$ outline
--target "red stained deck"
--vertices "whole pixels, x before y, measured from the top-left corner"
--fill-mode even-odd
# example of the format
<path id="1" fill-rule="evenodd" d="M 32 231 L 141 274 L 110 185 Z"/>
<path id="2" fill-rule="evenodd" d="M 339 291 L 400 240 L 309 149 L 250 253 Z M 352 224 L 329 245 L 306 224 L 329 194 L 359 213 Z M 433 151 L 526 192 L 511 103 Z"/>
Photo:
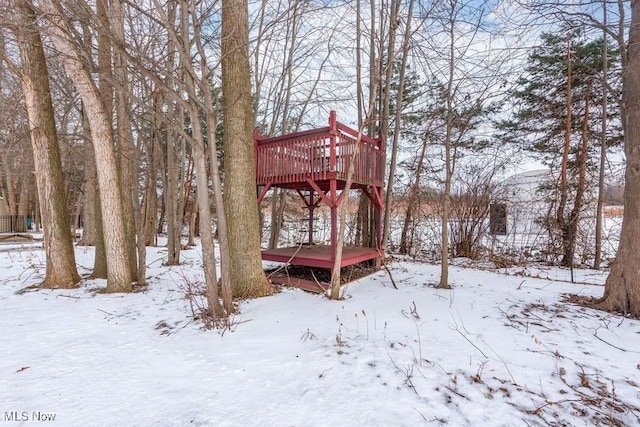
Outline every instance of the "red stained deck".
<path id="1" fill-rule="evenodd" d="M 382 232 L 382 202 L 385 162 L 385 148 L 383 139 L 366 136 L 337 121 L 335 111 L 330 111 L 329 126 L 275 137 L 265 137 L 254 131 L 257 198 L 259 204 L 271 188 L 296 190 L 309 212 L 308 229 L 313 231 L 314 211 L 322 202 L 331 209 L 331 228 L 330 245 L 314 245 L 314 234 L 309 232 L 309 244 L 298 247 L 279 248 L 262 251 L 262 260 L 333 270 L 338 238 L 338 208 L 345 199 L 348 172 L 353 164 L 352 182 L 349 190 L 358 189 L 370 199 L 375 209 L 374 215 L 377 248 L 361 247 L 343 247 L 341 268 L 384 256 L 381 248 Z M 295 279 L 284 276 L 282 280 L 271 277 L 274 282 L 288 284 L 312 291 L 322 291 L 326 286 L 303 279 Z"/>
<path id="2" fill-rule="evenodd" d="M 304 245 L 300 246 L 262 250 L 262 260 L 286 263 L 293 265 L 297 265 L 329 269 L 333 269 L 333 263 L 331 250 L 331 246 L 327 245 Z M 382 257 L 382 252 L 375 248 L 344 246 L 341 263 L 341 267 L 343 267 Z"/>

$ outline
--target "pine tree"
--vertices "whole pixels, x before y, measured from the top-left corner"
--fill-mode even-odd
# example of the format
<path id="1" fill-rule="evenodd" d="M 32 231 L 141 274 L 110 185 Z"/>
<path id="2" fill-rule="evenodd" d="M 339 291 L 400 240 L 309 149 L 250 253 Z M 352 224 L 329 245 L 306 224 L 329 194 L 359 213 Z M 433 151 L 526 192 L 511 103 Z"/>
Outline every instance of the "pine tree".
<path id="1" fill-rule="evenodd" d="M 604 88 L 602 82 L 602 40 L 585 40 L 578 30 L 566 30 L 559 35 L 546 33 L 541 36 L 542 44 L 531 52 L 524 75 L 518 80 L 518 88 L 513 94 L 515 112 L 512 119 L 502 123 L 504 141 L 520 144 L 551 169 L 556 181 L 542 185 L 540 191 L 545 191 L 550 204 L 549 216 L 538 219 L 548 231 L 552 240 L 551 244 L 562 256 L 561 265 L 572 266 L 574 261 L 579 222 L 583 212 L 591 178 L 596 167 L 593 155 L 597 147 L 600 122 L 594 106 L 601 98 Z M 616 59 L 616 52 L 612 51 L 609 56 Z"/>

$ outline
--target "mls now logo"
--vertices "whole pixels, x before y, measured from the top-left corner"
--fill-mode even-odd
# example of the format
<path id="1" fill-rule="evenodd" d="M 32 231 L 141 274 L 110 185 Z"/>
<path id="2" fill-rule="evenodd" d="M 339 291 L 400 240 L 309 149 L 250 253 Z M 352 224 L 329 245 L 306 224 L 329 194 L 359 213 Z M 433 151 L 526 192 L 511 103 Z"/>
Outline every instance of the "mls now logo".
<path id="1" fill-rule="evenodd" d="M 4 411 L 3 414 L 3 421 L 8 422 L 22 422 L 31 420 L 32 421 L 55 421 L 56 415 L 55 413 L 47 413 L 38 411 L 34 411 L 30 413 L 26 411 Z"/>
<path id="2" fill-rule="evenodd" d="M 24 411 L 21 412 L 17 411 L 10 411 L 8 412 L 4 412 L 3 415 L 3 421 L 7 422 L 14 421 L 16 422 L 21 421 L 27 421 L 29 420 L 29 416 L 28 412 Z"/>

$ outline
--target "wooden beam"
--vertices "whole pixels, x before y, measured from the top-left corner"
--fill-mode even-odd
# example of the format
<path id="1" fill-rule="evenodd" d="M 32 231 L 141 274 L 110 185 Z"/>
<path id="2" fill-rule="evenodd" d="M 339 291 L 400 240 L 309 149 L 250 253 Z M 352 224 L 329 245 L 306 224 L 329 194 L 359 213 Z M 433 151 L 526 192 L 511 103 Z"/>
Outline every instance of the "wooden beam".
<path id="1" fill-rule="evenodd" d="M 329 288 L 329 284 L 314 281 L 307 279 L 300 278 L 293 276 L 286 275 L 281 273 L 277 273 L 270 276 L 271 283 L 275 283 L 298 288 L 308 291 L 318 293 L 323 293 Z"/>
<path id="2" fill-rule="evenodd" d="M 374 187 L 371 187 L 373 192 L 375 196 L 375 200 L 373 200 L 374 204 L 378 205 L 377 206 L 377 207 L 382 208 L 383 206 L 383 204 L 380 192 L 379 192 L 377 187 L 373 186 Z"/>
<path id="3" fill-rule="evenodd" d="M 364 187 L 361 188 L 363 192 L 368 198 L 376 207 L 381 208 L 383 207 L 383 204 L 380 193 L 377 188 L 377 187 L 374 186 L 366 188 Z M 369 191 L 369 188 L 371 188 L 371 191 Z"/>
<path id="4" fill-rule="evenodd" d="M 271 188 L 272 184 L 271 182 L 267 182 L 258 197 L 257 202 L 259 204 L 261 203 L 264 197 L 269 190 Z"/>
<path id="5" fill-rule="evenodd" d="M 305 182 L 306 181 L 318 194 L 329 208 L 331 208 L 334 206 L 334 202 L 328 197 L 327 196 L 313 180 L 309 178 L 306 178 Z"/>

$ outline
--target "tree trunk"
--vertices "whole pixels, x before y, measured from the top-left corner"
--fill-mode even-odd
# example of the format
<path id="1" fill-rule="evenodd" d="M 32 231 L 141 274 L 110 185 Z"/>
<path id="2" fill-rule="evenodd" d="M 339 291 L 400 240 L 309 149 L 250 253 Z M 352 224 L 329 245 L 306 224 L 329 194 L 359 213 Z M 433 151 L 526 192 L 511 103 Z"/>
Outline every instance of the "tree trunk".
<path id="1" fill-rule="evenodd" d="M 77 245 L 92 246 L 96 245 L 96 235 L 97 231 L 96 224 L 96 198 L 98 197 L 95 158 L 92 143 L 89 136 L 85 131 L 84 140 L 84 182 L 82 202 L 83 228 L 82 238 Z M 83 116 L 83 128 L 88 131 L 88 124 L 84 123 L 86 121 Z"/>
<path id="2" fill-rule="evenodd" d="M 178 265 L 180 261 L 182 222 L 183 216 L 181 205 L 183 187 L 181 178 L 184 172 L 184 164 L 183 157 L 185 153 L 184 144 L 184 139 L 171 129 L 164 128 L 164 137 L 166 148 L 166 155 L 164 181 L 164 201 L 167 226 L 168 252 L 166 265 Z M 169 38 L 168 45 L 168 58 L 165 72 L 167 76 L 166 83 L 170 88 L 175 85 L 173 75 L 175 68 L 176 46 L 173 38 Z M 170 120 L 180 123 L 184 120 L 182 111 L 173 101 L 168 101 L 167 114 Z M 177 26 L 176 19 L 177 2 L 168 2 L 167 26 Z M 161 96 L 156 105 L 156 117 L 160 116 L 165 106 Z"/>
<path id="3" fill-rule="evenodd" d="M 57 288 L 69 288 L 76 287 L 80 279 L 77 272 L 70 228 L 70 220 L 67 209 L 63 174 L 48 77 L 48 71 L 43 46 L 38 27 L 36 14 L 32 4 L 27 0 L 15 0 L 15 14 L 19 27 L 16 34 L 19 44 L 23 73 L 21 77 L 24 95 L 28 113 L 35 170 L 44 231 L 44 245 L 46 257 L 46 271 L 43 286 Z"/>
<path id="4" fill-rule="evenodd" d="M 631 21 L 627 57 L 628 61 L 623 71 L 623 98 L 624 110 L 626 117 L 624 131 L 626 161 L 624 199 L 624 213 L 620 241 L 616 258 L 605 284 L 605 290 L 603 298 L 597 302 L 597 307 L 611 311 L 616 311 L 631 315 L 636 318 L 640 318 L 640 0 L 632 0 L 631 5 Z"/>
<path id="5" fill-rule="evenodd" d="M 227 315 L 234 313 L 233 297 L 229 262 L 230 254 L 228 238 L 228 230 L 226 217 L 224 209 L 222 186 L 220 176 L 216 144 L 209 143 L 209 160 L 210 164 L 211 178 L 213 185 L 217 224 L 218 237 L 220 253 L 221 289 L 224 310 Z M 205 100 L 207 105 L 212 106 L 207 111 L 207 115 L 206 119 L 208 131 L 208 141 L 215 141 L 215 136 L 217 124 L 217 116 L 214 109 L 215 105 L 209 90 L 205 95 Z M 209 75 L 208 67 L 203 65 L 203 75 Z"/>
<path id="6" fill-rule="evenodd" d="M 449 31 L 449 61 L 448 66 L 449 70 L 446 95 L 446 102 L 447 116 L 445 140 L 445 172 L 444 191 L 442 197 L 441 236 L 441 274 L 439 283 L 437 288 L 444 289 L 449 289 L 448 276 L 449 271 L 448 267 L 449 257 L 449 231 L 448 226 L 450 214 L 450 207 L 451 187 L 453 172 L 452 145 L 453 117 L 454 113 L 453 108 L 453 91 L 455 64 L 455 31 L 454 22 L 451 21 Z"/>
<path id="7" fill-rule="evenodd" d="M 341 286 L 341 266 L 347 217 L 348 197 L 353 181 L 353 177 L 355 170 L 355 160 L 358 156 L 364 131 L 364 123 L 359 129 L 355 144 L 350 157 L 345 182 L 342 192 L 346 197 L 342 197 L 342 202 L 338 207 L 334 206 L 330 209 L 338 210 L 339 224 L 332 224 L 332 246 L 335 240 L 336 244 L 334 263 L 331 273 L 330 294 L 330 299 L 337 300 L 341 298 L 340 292 Z M 373 110 L 375 96 L 370 99 L 368 112 L 366 117 L 368 118 Z M 334 188 L 331 195 L 332 199 L 337 201 L 337 196 Z M 334 120 L 330 126 L 336 126 Z M 335 127 L 331 130 L 335 133 Z"/>
<path id="8" fill-rule="evenodd" d="M 18 231 L 22 232 L 26 230 L 26 225 L 25 220 L 27 216 L 28 212 L 29 198 L 29 192 L 33 190 L 30 189 L 30 185 L 29 181 L 25 176 L 21 180 L 17 215 L 20 217 L 20 227 L 21 227 Z M 62 194 L 67 194 L 64 185 L 62 188 L 63 192 Z M 61 202 L 66 205 L 66 199 Z"/>
<path id="9" fill-rule="evenodd" d="M 56 48 L 60 53 L 60 58 L 67 73 L 72 80 L 87 110 L 89 123 L 91 127 L 96 157 L 96 163 L 100 165 L 97 172 L 104 225 L 104 234 L 107 259 L 107 292 L 130 292 L 132 288 L 132 278 L 128 260 L 127 239 L 125 229 L 122 202 L 120 195 L 120 183 L 117 168 L 116 156 L 113 144 L 110 116 L 93 81 L 89 67 L 84 63 L 68 37 L 69 25 L 62 13 L 60 5 L 52 0 L 44 0 L 42 5 L 51 23 L 49 28 Z"/>
<path id="10" fill-rule="evenodd" d="M 572 119 L 572 68 L 571 45 L 569 42 L 567 57 L 567 77 L 566 100 L 566 111 L 564 140 L 563 153 L 561 161 L 560 181 L 559 186 L 560 196 L 556 212 L 556 221 L 562 237 L 563 253 L 562 265 L 569 267 L 573 265 L 573 256 L 572 249 L 570 245 L 569 228 L 570 227 L 565 218 L 565 210 L 568 197 L 568 185 L 567 178 L 568 160 L 571 143 Z"/>
<path id="11" fill-rule="evenodd" d="M 144 259 L 146 255 L 139 252 L 145 252 L 145 246 L 137 245 L 136 241 L 142 242 L 141 229 L 139 222 L 139 205 L 137 176 L 134 172 L 137 168 L 136 162 L 137 158 L 132 129 L 130 105 L 127 93 L 129 85 L 126 60 L 122 50 L 125 45 L 124 34 L 124 12 L 120 0 L 110 0 L 109 19 L 110 28 L 114 42 L 113 63 L 113 77 L 117 83 L 117 87 L 115 99 L 117 126 L 116 150 L 121 187 L 120 189 L 127 243 L 129 266 L 133 278 L 138 277 L 138 260 L 137 251 Z M 138 239 L 135 234 L 139 234 Z"/>
<path id="12" fill-rule="evenodd" d="M 157 178 L 157 165 L 159 156 L 158 143 L 159 145 L 157 130 L 154 130 L 150 140 L 149 156 L 146 169 L 145 193 L 144 200 L 145 198 L 144 208 L 142 215 L 142 236 L 145 246 L 156 246 L 156 235 L 158 219 L 158 198 L 156 186 Z"/>
<path id="13" fill-rule="evenodd" d="M 358 118 L 357 125 L 359 130 L 362 126 L 363 120 L 363 103 L 364 93 L 362 85 L 362 28 L 361 0 L 357 0 L 356 3 L 356 88 L 357 110 Z M 361 194 L 359 206 L 357 211 L 354 241 L 354 245 L 363 245 L 363 241 L 362 237 L 363 233 L 363 218 L 368 199 L 365 194 Z"/>
<path id="14" fill-rule="evenodd" d="M 189 227 L 188 238 L 186 246 L 191 247 L 196 246 L 195 239 L 197 233 L 199 235 L 197 220 L 198 214 L 199 205 L 197 200 L 190 205 L 191 207 L 188 217 L 189 221 Z M 201 154 L 194 149 L 194 157 Z M 199 160 L 195 159 L 196 163 Z"/>
<path id="15" fill-rule="evenodd" d="M 203 261 L 203 267 L 207 291 L 207 297 L 209 312 L 216 320 L 224 316 L 224 311 L 220 303 L 218 295 L 217 286 L 218 279 L 216 269 L 216 259 L 214 249 L 214 241 L 212 227 L 212 222 L 209 199 L 209 192 L 205 153 L 200 124 L 196 107 L 190 112 L 192 120 L 193 135 L 196 140 L 194 143 L 194 159 L 196 171 L 197 187 L 197 195 L 198 201 L 193 206 L 197 205 L 200 218 L 201 230 L 201 237 Z"/>
<path id="16" fill-rule="evenodd" d="M 399 82 L 397 87 L 393 137 L 391 145 L 391 157 L 389 165 L 389 171 L 387 189 L 385 196 L 384 221 L 383 229 L 382 248 L 386 248 L 389 238 L 390 226 L 391 206 L 393 202 L 393 185 L 395 181 L 398 147 L 401 129 L 402 110 L 404 97 L 404 87 L 407 64 L 408 59 L 409 43 L 411 36 L 411 21 L 414 1 L 410 0 L 406 21 L 406 25 L 403 39 L 401 65 L 399 72 Z M 393 21 L 398 20 L 398 12 L 399 4 L 394 6 L 395 2 L 391 2 L 393 11 L 391 18 Z M 388 90 L 390 90 L 391 82 L 387 82 Z M 387 73 L 390 81 L 392 73 Z M 390 43 L 395 39 L 390 38 Z M 391 27 L 394 31 L 396 27 Z"/>
<path id="17" fill-rule="evenodd" d="M 85 226 L 91 227 L 89 237 L 94 236 L 86 244 L 95 246 L 94 263 L 92 274 L 92 278 L 107 279 L 107 264 L 102 215 L 97 177 L 96 159 L 90 126 L 87 119 L 87 113 L 83 106 L 82 111 L 82 124 L 84 129 L 85 143 L 85 171 L 86 187 L 92 186 L 84 192 L 88 197 L 87 204 L 92 204 L 85 209 L 85 216 L 92 216 L 85 219 Z"/>
<path id="18" fill-rule="evenodd" d="M 16 189 L 18 185 L 18 181 L 8 166 L 7 169 L 6 174 L 7 196 L 7 200 L 9 215 L 17 215 L 18 203 L 17 194 Z"/>
<path id="19" fill-rule="evenodd" d="M 103 221 L 102 210 L 99 193 L 99 188 L 97 188 L 97 197 L 95 197 L 94 202 L 95 221 L 96 227 L 95 256 L 92 277 L 95 278 L 108 279 L 107 267 L 108 269 L 107 253 L 105 239 L 104 225 Z"/>
<path id="20" fill-rule="evenodd" d="M 422 145 L 420 154 L 418 158 L 418 162 L 415 175 L 415 180 L 411 188 L 407 203 L 405 215 L 399 248 L 399 252 L 402 254 L 409 254 L 411 247 L 408 243 L 409 228 L 414 218 L 414 213 L 417 207 L 419 188 L 420 190 L 420 182 L 423 168 L 427 145 L 427 139 L 425 138 Z"/>
<path id="21" fill-rule="evenodd" d="M 286 193 L 285 189 L 274 188 L 271 207 L 270 232 L 268 246 L 269 249 L 277 248 L 281 231 L 286 200 Z M 309 233 L 313 233 L 311 229 Z"/>
<path id="22" fill-rule="evenodd" d="M 95 252 L 92 278 L 107 279 L 107 256 L 99 185 L 97 175 L 97 167 L 95 150 L 87 111 L 83 104 L 83 125 L 85 136 L 88 141 L 85 156 L 91 156 L 91 159 L 86 159 L 94 188 L 93 195 L 93 219 L 95 230 Z M 98 70 L 99 78 L 98 89 L 105 106 L 105 110 L 111 114 L 113 102 L 113 91 L 111 67 L 111 42 L 106 33 L 100 33 L 97 38 L 98 44 Z M 96 3 L 97 14 L 99 22 L 108 28 L 108 18 L 106 0 L 101 0 Z M 86 41 L 89 46 L 92 40 L 88 29 L 87 30 Z"/>
<path id="23" fill-rule="evenodd" d="M 598 195 L 596 211 L 595 240 L 595 251 L 593 268 L 597 270 L 600 269 L 602 254 L 603 212 L 604 206 L 605 180 L 605 172 L 607 152 L 607 108 L 608 92 L 607 88 L 608 80 L 608 47 L 606 27 L 607 27 L 607 6 L 606 1 L 603 1 L 603 37 L 603 45 L 602 52 L 603 68 L 602 85 L 603 89 L 602 93 L 602 113 L 600 155 L 598 183 Z"/>
<path id="24" fill-rule="evenodd" d="M 182 192 L 182 183 L 179 170 L 185 166 L 179 154 L 180 152 L 175 145 L 183 140 L 172 130 L 166 130 L 166 174 L 164 190 L 165 209 L 167 222 L 168 254 L 167 265 L 178 265 L 180 262 L 182 219 L 183 217 L 179 199 Z"/>
<path id="25" fill-rule="evenodd" d="M 259 218 L 255 192 L 255 176 L 252 101 L 248 48 L 248 5 L 246 0 L 222 0 L 222 33 L 221 37 L 224 128 L 225 166 L 225 188 L 224 195 L 228 232 L 230 255 L 230 269 L 234 296 L 240 298 L 263 296 L 271 293 L 271 287 L 262 268 L 260 248 Z"/>
<path id="26" fill-rule="evenodd" d="M 566 254 L 568 266 L 572 268 L 574 257 L 581 211 L 583 206 L 584 196 L 586 188 L 586 173 L 588 153 L 589 131 L 590 108 L 591 88 L 591 83 L 588 83 L 585 95 L 585 108 L 582 126 L 580 151 L 577 153 L 578 175 L 578 179 L 575 196 L 574 205 L 571 212 L 567 226 L 568 230 L 568 250 Z"/>
<path id="27" fill-rule="evenodd" d="M 207 56 L 198 31 L 194 31 L 194 40 L 200 56 L 200 88 L 204 95 L 204 104 L 200 106 L 205 110 L 205 119 L 207 130 L 208 152 L 210 171 L 210 178 L 212 182 L 217 226 L 217 237 L 219 242 L 220 262 L 220 284 L 223 307 L 223 312 L 228 316 L 234 313 L 234 310 L 229 260 L 230 256 L 227 222 L 224 207 L 222 186 L 218 161 L 218 153 L 216 141 L 216 132 L 218 125 L 218 99 L 214 99 L 210 85 L 212 73 L 207 61 Z"/>

